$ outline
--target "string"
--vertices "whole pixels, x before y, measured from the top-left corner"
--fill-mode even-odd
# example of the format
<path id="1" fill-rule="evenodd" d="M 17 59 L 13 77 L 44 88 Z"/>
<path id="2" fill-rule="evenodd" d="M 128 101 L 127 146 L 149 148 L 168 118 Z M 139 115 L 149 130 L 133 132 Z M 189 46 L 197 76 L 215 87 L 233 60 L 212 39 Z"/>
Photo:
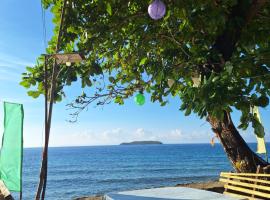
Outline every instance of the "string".
<path id="1" fill-rule="evenodd" d="M 44 140 L 45 134 L 44 128 L 45 130 L 45 122 L 43 122 L 43 124 L 41 134 L 42 135 L 41 142 L 41 148 L 44 144 Z"/>
<path id="2" fill-rule="evenodd" d="M 47 44 L 47 34 L 46 25 L 46 21 L 45 10 L 42 5 L 42 0 L 41 0 L 41 4 L 39 5 L 41 5 L 41 9 L 42 23 L 43 35 L 43 39 L 44 47 L 46 50 Z"/>
<path id="3" fill-rule="evenodd" d="M 45 9 L 44 9 L 42 4 L 42 0 L 40 1 L 41 11 L 42 22 L 43 38 L 44 47 L 46 50 L 47 44 L 47 37 L 46 22 L 46 16 Z M 43 122 L 42 133 L 42 137 L 41 146 L 43 146 L 44 142 L 45 133 L 44 128 L 45 130 L 45 122 Z"/>

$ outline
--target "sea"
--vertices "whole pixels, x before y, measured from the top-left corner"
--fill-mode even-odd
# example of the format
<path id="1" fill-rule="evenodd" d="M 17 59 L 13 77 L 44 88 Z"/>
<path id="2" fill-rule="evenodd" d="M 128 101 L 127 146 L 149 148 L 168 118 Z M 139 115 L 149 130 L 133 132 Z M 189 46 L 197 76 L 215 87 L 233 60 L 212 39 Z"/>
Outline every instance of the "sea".
<path id="1" fill-rule="evenodd" d="M 221 171 L 231 171 L 232 168 L 226 156 L 222 147 L 218 144 L 213 147 L 209 144 L 163 144 L 161 145 L 126 145 L 104 146 L 78 147 L 65 147 L 49 148 L 49 159 L 48 178 L 46 194 L 46 199 L 51 200 L 65 200 L 74 199 L 80 197 L 107 193 L 111 192 L 140 189 L 167 186 L 174 186 L 177 184 L 217 180 Z M 40 148 L 28 148 L 24 150 L 23 175 L 23 200 L 29 200 L 34 199 L 38 183 L 42 149 Z M 250 144 L 253 149 L 257 148 L 255 144 Z M 14 193 L 15 198 L 18 199 L 18 194 Z"/>

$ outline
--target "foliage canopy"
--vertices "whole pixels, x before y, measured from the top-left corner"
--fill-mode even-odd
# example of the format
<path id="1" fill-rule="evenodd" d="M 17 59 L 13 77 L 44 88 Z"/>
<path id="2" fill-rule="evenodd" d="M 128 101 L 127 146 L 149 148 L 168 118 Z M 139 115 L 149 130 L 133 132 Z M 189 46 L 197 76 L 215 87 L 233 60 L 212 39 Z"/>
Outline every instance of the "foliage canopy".
<path id="1" fill-rule="evenodd" d="M 60 101 L 64 94 L 63 87 L 81 79 L 81 87 L 91 87 L 92 89 L 78 97 L 71 105 L 76 108 L 83 108 L 96 99 L 98 104 L 104 104 L 112 100 L 119 104 L 124 104 L 124 100 L 139 92 L 146 92 L 151 94 L 151 101 L 159 101 L 162 106 L 166 105 L 168 95 L 172 95 L 180 98 L 182 103 L 180 107 L 188 116 L 192 111 L 202 118 L 210 115 L 219 119 L 223 118 L 223 111 L 231 112 L 233 107 L 242 112 L 240 128 L 246 129 L 251 121 L 256 130 L 263 128 L 257 118 L 249 111 L 252 106 L 266 107 L 269 103 L 270 87 L 270 3 L 267 1 L 255 16 L 251 19 L 253 1 L 249 0 L 163 0 L 167 7 L 166 17 L 157 21 L 153 20 L 148 16 L 147 8 L 151 1 L 139 0 L 134 1 L 118 0 L 68 0 L 63 27 L 63 37 L 61 41 L 61 52 L 67 52 L 80 51 L 87 57 L 83 63 L 76 63 L 69 67 L 62 65 L 59 70 L 56 100 Z M 27 72 L 23 74 L 21 85 L 29 89 L 28 94 L 35 98 L 44 93 L 43 82 L 43 65 L 44 61 L 41 56 L 33 68 L 27 67 Z M 48 46 L 47 53 L 54 53 L 59 29 L 62 0 L 43 0 L 44 7 L 50 9 L 54 15 L 55 33 Z M 174 81 L 171 88 L 168 84 L 168 78 Z"/>

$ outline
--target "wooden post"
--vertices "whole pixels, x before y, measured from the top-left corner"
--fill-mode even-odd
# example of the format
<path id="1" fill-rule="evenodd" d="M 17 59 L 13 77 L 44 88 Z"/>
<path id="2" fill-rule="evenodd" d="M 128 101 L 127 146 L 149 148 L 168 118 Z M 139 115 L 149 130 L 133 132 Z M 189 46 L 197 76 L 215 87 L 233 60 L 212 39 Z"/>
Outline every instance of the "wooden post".
<path id="1" fill-rule="evenodd" d="M 45 61 L 44 62 L 44 87 L 45 105 L 45 109 L 44 113 L 45 113 L 44 119 L 45 133 L 45 139 L 46 141 L 47 127 L 47 122 L 48 106 L 47 101 L 48 103 L 48 85 L 47 68 L 47 60 L 48 58 L 46 54 L 44 57 Z M 37 191 L 35 199 L 38 200 L 40 199 L 40 195 L 43 187 L 44 181 L 44 175 L 45 177 L 44 170 L 44 164 L 45 160 L 44 158 L 46 157 L 45 153 L 45 149 L 44 147 L 43 153 L 43 157 L 42 164 L 40 172 L 40 180 Z"/>
<path id="2" fill-rule="evenodd" d="M 44 66 L 45 66 L 44 79 L 45 84 L 44 82 L 45 94 L 45 141 L 43 151 L 42 160 L 42 164 L 40 172 L 40 178 L 38 187 L 35 198 L 36 200 L 40 200 L 40 196 L 41 194 L 41 199 L 44 200 L 45 196 L 47 180 L 48 157 L 48 148 L 50 132 L 52 115 L 53 107 L 55 96 L 54 96 L 56 85 L 58 68 L 56 60 L 54 60 L 52 70 L 51 86 L 49 92 L 49 100 L 48 97 L 48 84 L 47 65 L 48 59 L 50 55 L 46 55 L 45 57 L 45 61 Z M 58 38 L 55 51 L 56 53 L 59 51 L 61 38 L 62 34 L 62 28 L 63 24 L 66 5 L 66 0 L 63 0 L 63 4 L 61 14 L 61 19 L 60 23 L 59 28 Z M 49 102 L 49 107 L 48 104 L 48 100 Z"/>
<path id="3" fill-rule="evenodd" d="M 256 174 L 259 174 L 261 170 L 261 168 L 259 164 L 257 167 Z M 255 176 L 254 186 L 255 185 L 256 185 L 259 183 L 257 182 L 258 176 Z M 255 198 L 254 192 L 251 197 L 254 198 Z M 257 188 L 253 187 L 253 191 L 256 191 L 256 189 Z"/>
<path id="4" fill-rule="evenodd" d="M 45 140 L 42 159 L 42 164 L 40 174 L 40 180 L 36 196 L 36 200 L 40 200 L 40 194 L 42 200 L 45 199 L 45 195 L 47 179 L 48 156 L 48 149 L 50 130 L 51 124 L 52 114 L 54 99 L 54 95 L 56 84 L 57 66 L 56 62 L 54 62 L 52 75 L 51 86 L 49 94 L 50 94 L 48 99 L 48 81 L 47 68 L 48 58 L 49 57 L 45 56 L 45 67 L 44 78 L 45 98 L 45 122 L 44 120 L 45 126 Z M 48 105 L 48 100 L 49 102 L 49 108 Z"/>
<path id="5" fill-rule="evenodd" d="M 20 171 L 21 175 L 20 180 L 20 192 L 19 199 L 22 200 L 23 189 L 22 184 L 23 186 L 22 176 L 23 178 L 22 174 L 23 176 L 23 162 L 24 158 L 23 153 L 24 155 L 23 146 L 23 142 L 22 140 L 21 150 L 22 154 L 21 152 L 21 162 Z"/>
<path id="6" fill-rule="evenodd" d="M 48 158 L 48 148 L 50 132 L 52 115 L 54 100 L 54 96 L 56 85 L 57 79 L 56 81 L 57 71 L 57 65 L 55 60 L 54 62 L 52 76 L 50 93 L 49 102 L 49 107 L 46 112 L 48 112 L 46 115 L 47 115 L 45 119 L 47 119 L 45 125 L 45 139 L 44 158 L 44 178 L 42 194 L 42 200 L 45 199 L 45 195 L 47 179 Z M 48 111 L 49 108 L 49 112 Z M 47 102 L 46 103 L 47 105 Z"/>
<path id="7" fill-rule="evenodd" d="M 45 90 L 45 117 L 44 115 L 45 121 L 45 150 L 44 148 L 45 153 L 44 158 L 45 158 L 44 165 L 44 175 L 43 188 L 46 184 L 47 180 L 47 172 L 48 154 L 48 135 L 48 126 L 47 122 L 48 114 L 48 85 L 47 68 L 47 62 L 48 60 L 47 56 L 45 56 L 45 63 L 45 76 L 44 80 L 45 80 L 44 84 Z M 44 188 L 42 191 L 42 199 L 46 198 L 45 197 L 45 193 Z"/>

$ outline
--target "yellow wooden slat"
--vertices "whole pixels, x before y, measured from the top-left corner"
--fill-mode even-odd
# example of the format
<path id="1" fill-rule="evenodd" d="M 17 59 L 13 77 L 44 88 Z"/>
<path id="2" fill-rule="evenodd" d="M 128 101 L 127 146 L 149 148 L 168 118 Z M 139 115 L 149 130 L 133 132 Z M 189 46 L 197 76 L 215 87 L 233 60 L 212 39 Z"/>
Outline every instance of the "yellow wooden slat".
<path id="1" fill-rule="evenodd" d="M 270 177 L 270 174 L 263 174 L 259 173 L 261 174 L 251 173 L 235 173 L 225 172 L 221 172 L 220 176 L 221 175 L 222 176 L 223 175 L 227 175 L 242 176 L 254 176 L 257 177 L 255 176 L 262 177 Z"/>
<path id="2" fill-rule="evenodd" d="M 226 192 L 222 193 L 230 196 L 240 198 L 238 197 L 251 200 L 258 200 L 258 198 L 253 198 L 249 196 L 237 194 L 228 192 Z"/>
<path id="3" fill-rule="evenodd" d="M 241 182 L 233 180 L 226 179 L 220 178 L 219 180 L 220 182 L 229 183 L 233 185 L 248 187 L 253 189 L 254 188 L 262 190 L 266 190 L 266 191 L 270 192 L 270 187 L 266 186 L 253 184 L 249 183 Z"/>
<path id="4" fill-rule="evenodd" d="M 270 186 L 270 181 L 258 179 L 243 177 L 241 177 L 229 175 L 221 175 L 221 177 L 226 178 L 231 178 L 240 180 L 249 181 L 254 181 L 252 182 L 257 181 L 259 183 L 269 184 Z"/>
<path id="5" fill-rule="evenodd" d="M 261 167 L 259 166 L 257 166 L 256 174 L 259 174 L 260 172 Z M 254 183 L 256 186 L 258 182 L 256 181 L 254 181 Z M 254 187 L 253 190 L 254 191 L 257 189 Z M 255 179 L 258 179 L 258 176 L 256 176 Z M 252 196 L 253 197 L 255 197 L 254 193 Z"/>
<path id="6" fill-rule="evenodd" d="M 250 189 L 243 188 L 235 186 L 228 185 L 224 185 L 224 189 L 225 188 L 236 191 L 241 192 L 248 194 L 253 194 L 257 196 L 264 197 L 270 199 L 270 194 L 268 194 L 263 192 L 250 190 Z"/>

